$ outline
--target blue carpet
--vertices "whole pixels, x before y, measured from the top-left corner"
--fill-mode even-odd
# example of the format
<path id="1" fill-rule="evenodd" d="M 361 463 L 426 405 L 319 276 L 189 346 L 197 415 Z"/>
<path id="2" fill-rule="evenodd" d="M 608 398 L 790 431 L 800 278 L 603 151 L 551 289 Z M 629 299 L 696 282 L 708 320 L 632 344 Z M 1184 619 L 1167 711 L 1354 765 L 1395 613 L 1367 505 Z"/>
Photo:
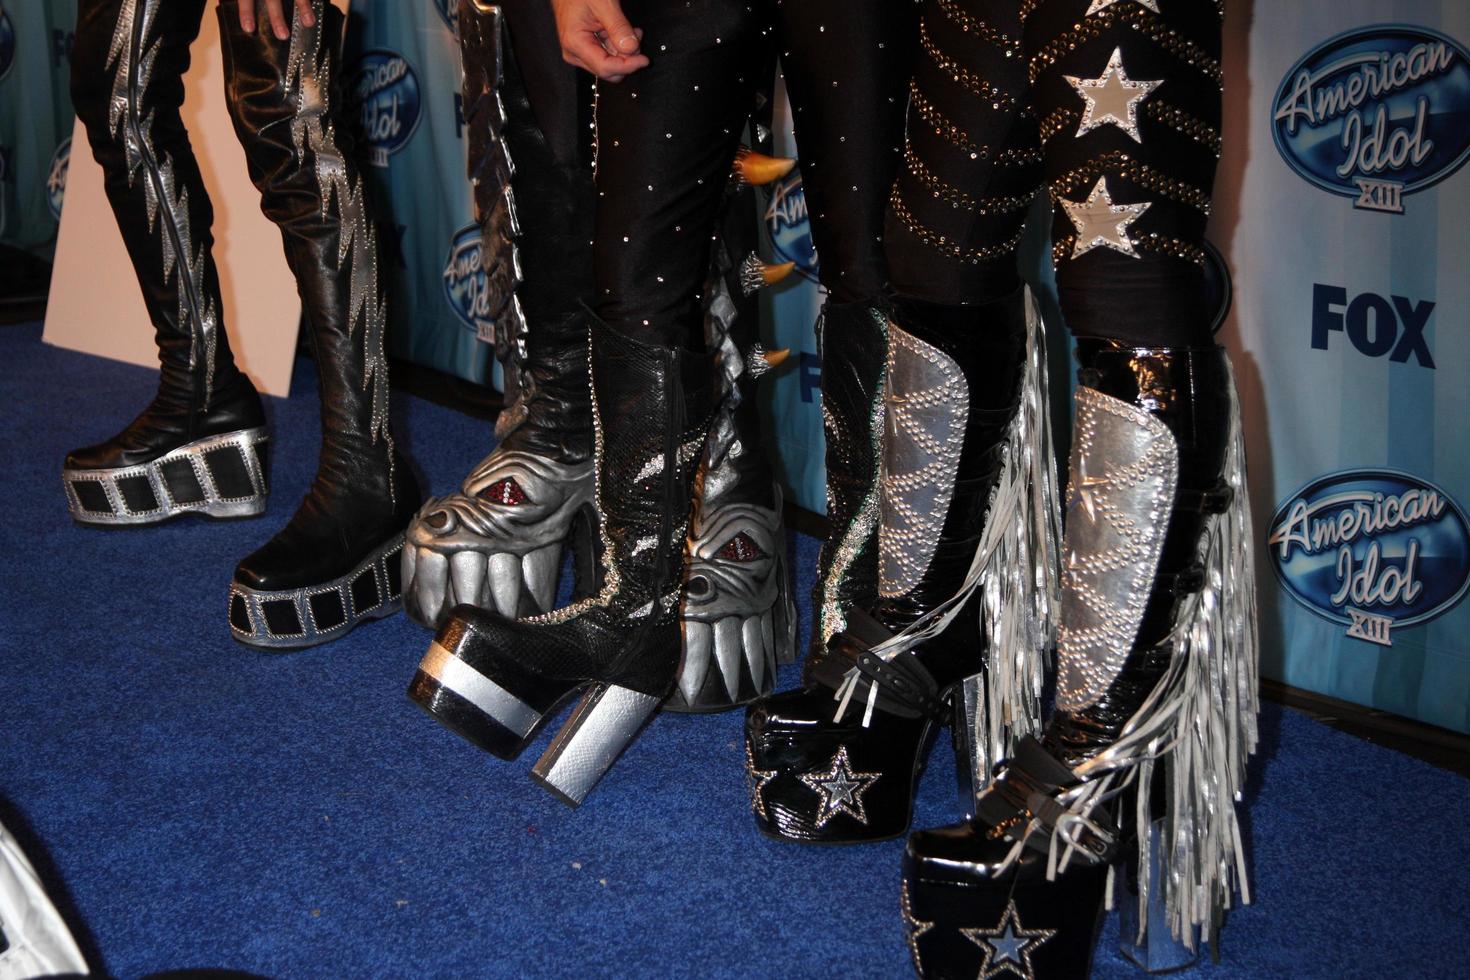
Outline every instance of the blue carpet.
<path id="1" fill-rule="evenodd" d="M 403 696 L 429 635 L 402 616 L 370 625 L 330 647 L 280 656 L 237 647 L 226 631 L 226 591 L 234 563 L 282 524 L 311 479 L 318 435 L 310 365 L 300 365 L 293 398 L 272 401 L 275 494 L 265 519 L 223 524 L 191 519 L 149 530 L 87 531 L 68 520 L 58 473 L 64 450 L 109 435 L 150 397 L 153 373 L 43 346 L 36 326 L 0 328 L 0 463 L 7 475 L 0 527 L 0 818 L 27 843 L 98 971 L 126 978 L 185 968 L 221 968 L 273 976 L 677 976 L 902 977 L 910 973 L 897 908 L 899 842 L 853 848 L 808 848 L 759 837 L 747 812 L 738 715 L 659 717 L 581 810 L 567 809 L 526 778 L 530 761 L 502 764 L 439 728 Z M 1256 904 L 1233 914 L 1222 941 L 1223 963 L 1195 968 L 1199 977 L 1470 977 L 1464 933 L 1470 904 L 1463 826 L 1470 799 L 1467 781 L 1269 705 L 1250 797 Z M 418 399 L 398 399 L 402 437 L 435 492 L 451 489 L 488 448 L 488 426 Z M 942 742 L 921 788 L 919 826 L 955 818 L 954 766 Z M 1137 977 L 1115 953 L 1116 921 L 1110 918 L 1095 976 Z M 809 581 L 816 542 L 795 540 L 796 568 Z"/>

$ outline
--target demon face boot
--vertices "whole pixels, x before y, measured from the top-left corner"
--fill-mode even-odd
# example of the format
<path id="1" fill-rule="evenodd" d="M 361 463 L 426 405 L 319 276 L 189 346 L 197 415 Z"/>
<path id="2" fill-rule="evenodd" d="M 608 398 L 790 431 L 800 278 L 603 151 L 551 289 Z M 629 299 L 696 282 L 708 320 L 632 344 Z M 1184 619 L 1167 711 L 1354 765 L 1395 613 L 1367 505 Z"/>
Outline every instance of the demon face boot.
<path id="1" fill-rule="evenodd" d="M 561 159 L 538 124 L 537 110 L 577 112 L 561 103 L 591 104 L 586 75 L 560 63 L 543 66 L 556 47 L 534 43 L 554 36 L 549 11 L 541 5 L 522 5 L 526 38 L 506 29 L 502 8 L 483 11 L 473 0 L 461 0 L 459 25 L 464 65 L 463 95 L 469 136 L 469 172 L 482 231 L 482 253 L 497 356 L 504 368 L 505 406 L 496 422 L 496 447 L 466 478 L 460 492 L 429 500 L 410 525 L 403 560 L 405 607 L 410 616 L 431 628 L 439 626 L 456 604 L 480 605 L 510 619 L 550 611 L 555 601 L 564 543 L 571 537 L 580 564 L 578 578 L 590 591 L 592 579 L 593 476 L 585 304 L 591 300 L 593 187 L 589 148 L 586 161 Z M 543 85 L 533 101 L 527 84 L 549 76 L 562 86 Z M 516 56 L 536 60 L 523 74 Z"/>
<path id="2" fill-rule="evenodd" d="M 1249 902 L 1234 802 L 1240 799 L 1247 757 L 1255 745 L 1256 675 L 1254 588 L 1239 419 L 1226 354 L 1219 348 L 1137 349 L 1086 338 L 1078 342 L 1077 420 L 1071 464 L 1058 661 L 1057 710 L 1041 739 L 1025 738 L 979 802 L 972 822 L 912 835 L 905 858 L 903 904 L 912 947 L 922 976 L 966 976 L 1008 954 L 1033 977 L 1086 977 L 1112 865 L 1132 857 L 1138 881 L 1161 880 L 1170 930 L 1191 949 L 1201 928 L 1211 942 L 1238 885 Z M 1147 834 L 1160 817 L 1167 836 L 1157 851 L 1166 865 L 1151 876 Z"/>
<path id="3" fill-rule="evenodd" d="M 258 393 L 233 360 L 223 322 L 218 275 L 212 256 L 212 210 L 179 113 L 190 50 L 203 13 L 203 0 L 124 2 L 120 0 L 84 0 L 80 6 L 72 85 L 73 100 L 83 120 L 155 331 L 161 366 L 158 392 L 150 405 L 123 431 L 104 442 L 67 454 L 63 479 L 72 516 L 81 524 L 105 526 L 153 524 L 190 512 L 222 519 L 262 514 L 268 494 L 265 421 Z"/>
<path id="4" fill-rule="evenodd" d="M 678 683 L 663 709 L 686 712 L 715 712 L 738 707 L 774 690 L 777 664 L 794 662 L 796 623 L 780 491 L 761 446 L 760 422 L 754 391 L 758 378 L 783 361 L 787 352 L 766 353 L 757 343 L 758 291 L 788 275 L 794 266 L 767 266 L 754 253 L 758 230 L 749 216 L 755 213 L 752 179 L 761 179 L 762 171 L 783 170 L 782 162 L 743 149 L 735 162 L 736 189 L 727 208 L 706 288 L 706 343 L 715 356 L 720 402 L 697 481 L 696 506 L 690 535 L 682 626 L 685 644 Z"/>
<path id="5" fill-rule="evenodd" d="M 443 724 L 502 759 L 516 759 L 560 705 L 580 695 L 580 703 L 533 769 L 533 776 L 566 803 L 579 804 L 674 688 L 681 646 L 679 613 L 694 472 L 709 429 L 712 393 L 710 359 L 687 352 L 638 342 L 595 320 L 591 340 L 597 504 L 605 574 L 599 593 L 550 614 L 514 621 L 473 606 L 456 606 L 438 633 L 410 686 L 409 696 Z"/>
<path id="6" fill-rule="evenodd" d="M 394 446 L 388 427 L 388 376 L 384 345 L 385 310 L 377 272 L 377 240 L 361 181 L 337 111 L 337 45 L 343 18 L 330 4 L 317 0 L 315 27 L 296 18 L 289 41 L 277 41 L 265 26 L 250 36 L 239 29 L 237 5 L 227 0 L 219 8 L 232 115 L 266 214 L 281 228 L 288 262 L 298 282 L 318 374 L 323 432 L 318 472 L 309 492 L 285 528 L 237 566 L 231 588 L 229 621 L 235 639 L 261 649 L 306 647 L 339 638 L 360 622 L 389 615 L 401 606 L 400 559 L 404 530 L 421 501 L 416 480 Z"/>
<path id="7" fill-rule="evenodd" d="M 1046 416 L 1042 329 L 1023 289 L 1009 297 L 978 307 L 942 307 L 902 300 L 888 329 L 877 603 L 848 611 L 846 628 L 831 639 L 826 656 L 808 668 L 806 687 L 760 701 L 747 716 L 747 755 L 757 824 L 768 836 L 801 841 L 844 843 L 884 839 L 907 832 L 918 777 L 936 728 L 968 703 L 960 684 L 970 676 L 983 689 L 984 643 L 997 654 L 991 681 L 997 703 L 996 746 L 985 753 L 988 758 L 1039 723 L 1040 658 L 1017 655 L 1035 635 L 1046 631 L 1053 602 L 1045 575 L 1038 596 L 1035 579 L 1011 567 L 1034 556 L 1044 567 L 1055 550 L 1057 519 Z M 957 729 L 957 745 L 967 746 L 970 726 Z"/>

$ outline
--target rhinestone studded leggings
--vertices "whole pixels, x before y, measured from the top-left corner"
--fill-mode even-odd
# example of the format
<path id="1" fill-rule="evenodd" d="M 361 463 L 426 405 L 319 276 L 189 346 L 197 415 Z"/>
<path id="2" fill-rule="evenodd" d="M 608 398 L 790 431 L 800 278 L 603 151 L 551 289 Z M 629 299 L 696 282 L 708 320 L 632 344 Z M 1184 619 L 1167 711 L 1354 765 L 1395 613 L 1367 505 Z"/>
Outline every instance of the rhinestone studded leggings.
<path id="1" fill-rule="evenodd" d="M 652 64 L 618 84 L 599 83 L 596 115 L 598 208 L 596 240 L 597 313 L 615 328 L 645 341 L 697 347 L 702 331 L 699 291 L 708 268 L 710 244 L 742 130 L 753 108 L 756 90 L 780 56 L 793 108 L 805 194 L 824 285 L 837 302 L 870 301 L 880 296 L 887 279 L 882 237 L 886 200 L 898 166 L 904 119 L 904 91 L 911 69 L 916 18 L 912 3 L 893 0 L 625 0 L 624 12 L 644 33 L 642 47 Z"/>
<path id="2" fill-rule="evenodd" d="M 918 60 L 913 80 L 903 167 L 890 200 L 887 253 L 896 292 L 939 304 L 977 304 L 1008 293 L 1017 283 L 1015 253 L 1030 202 L 1038 187 L 1049 186 L 1053 204 L 1053 255 L 1063 312 L 1073 333 L 1145 345 L 1176 346 L 1208 343 L 1212 310 L 1204 309 L 1201 246 L 1220 146 L 1220 53 L 1223 0 L 923 0 Z"/>

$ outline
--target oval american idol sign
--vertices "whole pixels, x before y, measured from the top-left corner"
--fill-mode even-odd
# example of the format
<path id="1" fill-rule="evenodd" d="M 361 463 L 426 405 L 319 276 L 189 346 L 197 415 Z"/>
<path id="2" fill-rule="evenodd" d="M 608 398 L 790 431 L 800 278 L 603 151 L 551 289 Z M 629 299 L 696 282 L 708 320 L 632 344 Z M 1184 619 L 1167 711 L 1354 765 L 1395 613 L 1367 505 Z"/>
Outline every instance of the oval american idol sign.
<path id="1" fill-rule="evenodd" d="M 1445 490 L 1412 475 L 1390 470 L 1357 470 L 1323 476 L 1294 493 L 1274 515 L 1268 541 L 1273 566 L 1289 594 L 1317 614 L 1348 627 L 1346 635 L 1389 647 L 1395 630 L 1424 623 L 1448 611 L 1470 591 L 1470 519 Z"/>
<path id="2" fill-rule="evenodd" d="M 1274 142 L 1284 159 L 1300 176 L 1328 192 L 1354 198 L 1354 207 L 1392 213 L 1404 213 L 1404 197 L 1426 189 L 1451 175 L 1470 159 L 1470 51 L 1451 37 L 1427 28 L 1403 25 L 1380 25 L 1351 31 L 1331 39 L 1312 50 L 1289 71 L 1276 95 L 1273 119 Z"/>
<path id="3" fill-rule="evenodd" d="M 482 234 L 479 224 L 471 224 L 455 232 L 442 275 L 446 300 L 458 318 L 482 340 L 493 341 L 493 325 L 488 307 L 489 298 L 482 258 Z"/>
<path id="4" fill-rule="evenodd" d="M 375 167 L 387 167 L 389 156 L 405 146 L 417 128 L 421 113 L 421 93 L 417 74 L 406 58 L 395 52 L 384 50 L 371 50 L 364 53 L 354 65 L 348 79 L 349 104 L 358 117 L 360 137 L 368 146 L 368 162 Z"/>
<path id="5" fill-rule="evenodd" d="M 812 241 L 808 210 L 799 169 L 793 169 L 789 174 L 772 185 L 765 215 L 767 229 L 774 251 L 781 261 L 795 262 L 798 272 L 813 282 L 818 281 L 818 258 Z"/>

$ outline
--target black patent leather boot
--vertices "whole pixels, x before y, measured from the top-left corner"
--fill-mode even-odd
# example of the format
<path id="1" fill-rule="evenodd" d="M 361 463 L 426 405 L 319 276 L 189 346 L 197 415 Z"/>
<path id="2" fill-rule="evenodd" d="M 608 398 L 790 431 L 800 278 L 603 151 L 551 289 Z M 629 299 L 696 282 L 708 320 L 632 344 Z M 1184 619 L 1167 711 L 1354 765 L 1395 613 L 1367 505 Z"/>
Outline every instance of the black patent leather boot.
<path id="1" fill-rule="evenodd" d="M 1227 358 L 1220 348 L 1138 349 L 1086 338 L 1078 342 L 1079 375 L 1058 646 L 1057 710 L 1040 739 L 1026 738 L 1000 770 L 969 823 L 913 834 L 905 858 L 905 914 L 915 955 L 924 976 L 958 976 L 1009 950 L 1021 952 L 1036 977 L 1083 977 L 1089 969 L 1110 866 L 1137 855 L 1146 824 L 1165 814 L 1174 835 L 1162 850 L 1181 889 L 1165 888 L 1172 930 L 1192 948 L 1198 926 L 1212 933 L 1241 871 L 1233 806 L 1254 737 L 1254 627 L 1242 458 Z M 1167 769 L 1169 801 L 1155 795 Z"/>
<path id="2" fill-rule="evenodd" d="M 844 844 L 889 838 L 907 832 L 918 778 L 937 728 L 946 722 L 958 683 L 982 670 L 981 589 L 965 587 L 985 532 L 991 499 L 1006 460 L 1007 435 L 1019 411 L 1027 330 L 1026 296 L 1020 288 L 1011 296 L 982 306 L 953 308 L 900 300 L 888 329 L 877 600 L 870 608 L 849 610 L 846 628 L 831 639 L 826 656 L 808 668 L 805 687 L 758 701 L 747 716 L 747 746 L 756 821 L 763 833 L 784 839 Z M 957 605 L 946 623 L 894 656 L 874 652 L 947 602 Z"/>
<path id="3" fill-rule="evenodd" d="M 281 228 L 287 259 L 296 279 L 317 371 L 323 433 L 317 475 L 303 502 L 282 531 L 238 564 L 231 587 L 229 618 L 233 636 L 246 645 L 270 649 L 307 647 L 339 638 L 363 621 L 387 616 L 401 607 L 400 558 L 404 530 L 421 501 L 416 480 L 394 446 L 388 423 L 388 369 L 384 351 L 385 307 L 379 283 L 376 231 L 340 113 L 338 47 L 343 15 L 322 0 L 316 1 L 317 25 L 308 28 L 296 17 L 289 41 L 276 40 L 265 21 L 253 35 L 239 29 L 237 3 L 227 0 L 219 6 L 230 107 L 265 214 Z"/>
<path id="4" fill-rule="evenodd" d="M 821 545 L 812 599 L 813 627 L 808 663 L 825 655 L 828 640 L 845 627 L 848 609 L 870 607 L 877 599 L 877 531 L 880 518 L 879 473 L 882 437 L 881 414 L 888 345 L 887 313 L 867 305 L 827 303 L 818 328 L 822 374 L 822 412 L 824 425 L 828 537 Z"/>
<path id="5" fill-rule="evenodd" d="M 708 356 L 639 342 L 594 320 L 591 343 L 599 530 L 603 545 L 604 581 L 597 595 L 546 615 L 513 621 L 489 611 L 466 605 L 456 606 L 430 646 L 409 689 L 409 697 L 447 727 L 500 758 L 515 759 L 562 704 L 580 696 L 576 709 L 532 770 L 533 777 L 566 803 L 578 806 L 673 689 L 680 656 L 679 610 L 694 471 L 707 435 L 711 406 L 711 365 Z"/>
<path id="6" fill-rule="evenodd" d="M 482 605 L 510 618 L 548 612 L 555 602 L 564 545 L 572 541 L 582 583 L 592 582 L 593 470 L 585 303 L 591 302 L 594 198 L 590 148 L 577 121 L 580 107 L 591 105 L 590 77 L 561 62 L 550 8 L 539 3 L 484 8 L 473 0 L 461 0 L 459 21 L 469 172 L 481 234 L 481 252 L 487 287 L 483 316 L 494 332 L 495 353 L 504 370 L 505 403 L 496 425 L 494 450 L 471 471 L 458 492 L 428 500 L 410 525 L 403 555 L 404 603 L 411 618 L 437 628 L 456 604 Z M 576 132 L 577 140 L 549 139 L 541 119 L 553 123 L 552 135 Z"/>
<path id="7" fill-rule="evenodd" d="M 183 100 L 182 80 L 203 11 L 203 0 L 141 6 L 113 0 L 85 0 L 80 4 L 71 93 L 97 160 L 154 329 L 160 362 L 159 388 L 153 400 L 123 431 L 101 443 L 68 453 L 62 476 L 73 518 L 81 524 L 105 526 L 154 524 L 188 512 L 222 519 L 262 514 L 268 493 L 265 420 L 257 390 L 235 365 L 223 323 L 218 274 L 212 256 L 212 210 L 178 110 Z"/>

